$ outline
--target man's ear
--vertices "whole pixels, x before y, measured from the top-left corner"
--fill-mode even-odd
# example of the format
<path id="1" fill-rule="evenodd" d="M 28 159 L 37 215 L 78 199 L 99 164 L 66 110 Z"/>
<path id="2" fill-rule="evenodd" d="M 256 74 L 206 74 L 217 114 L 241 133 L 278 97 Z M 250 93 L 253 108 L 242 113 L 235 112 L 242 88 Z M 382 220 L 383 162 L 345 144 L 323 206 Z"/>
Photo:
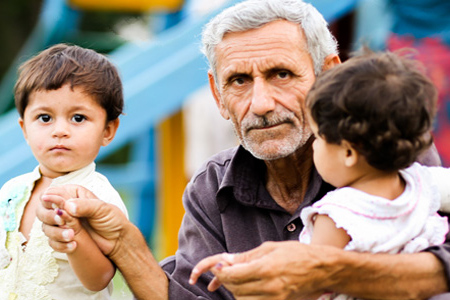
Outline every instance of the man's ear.
<path id="1" fill-rule="evenodd" d="M 339 64 L 341 64 L 341 61 L 338 55 L 336 54 L 329 54 L 325 59 L 324 64 L 322 68 L 322 71 L 325 71 L 332 68 L 333 67 Z"/>
<path id="2" fill-rule="evenodd" d="M 344 140 L 341 143 L 342 148 L 344 156 L 344 165 L 347 167 L 351 167 L 355 166 L 358 162 L 359 156 L 359 154 L 348 141 Z"/>
<path id="3" fill-rule="evenodd" d="M 214 76 L 211 70 L 209 70 L 208 73 L 209 82 L 210 88 L 220 113 L 224 119 L 229 120 L 230 118 L 227 110 L 223 104 L 220 93 L 219 93 Z"/>
<path id="4" fill-rule="evenodd" d="M 26 130 L 24 123 L 24 122 L 23 118 L 19 117 L 18 122 L 21 128 L 25 139 L 28 144 L 28 142 Z"/>
<path id="5" fill-rule="evenodd" d="M 105 128 L 104 133 L 103 139 L 102 146 L 107 146 L 113 139 L 114 138 L 120 123 L 119 117 L 115 119 L 110 121 L 109 120 Z"/>

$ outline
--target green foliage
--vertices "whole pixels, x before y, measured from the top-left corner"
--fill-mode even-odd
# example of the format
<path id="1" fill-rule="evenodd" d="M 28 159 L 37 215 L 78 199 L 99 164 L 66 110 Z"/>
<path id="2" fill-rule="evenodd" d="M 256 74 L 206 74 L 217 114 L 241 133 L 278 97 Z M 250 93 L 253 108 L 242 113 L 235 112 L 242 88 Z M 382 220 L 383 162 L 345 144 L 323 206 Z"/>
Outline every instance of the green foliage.
<path id="1" fill-rule="evenodd" d="M 9 67 L 31 32 L 38 19 L 41 7 L 42 0 L 16 0 L 12 1 L 8 0 L 0 0 L 0 41 L 2 46 L 0 48 L 0 80 Z"/>

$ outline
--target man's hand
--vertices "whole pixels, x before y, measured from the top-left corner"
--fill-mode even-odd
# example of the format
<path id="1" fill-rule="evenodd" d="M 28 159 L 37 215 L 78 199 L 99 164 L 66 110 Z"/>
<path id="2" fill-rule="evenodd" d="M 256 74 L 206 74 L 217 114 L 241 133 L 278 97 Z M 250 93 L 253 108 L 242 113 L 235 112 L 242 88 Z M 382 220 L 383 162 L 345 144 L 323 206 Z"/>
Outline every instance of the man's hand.
<path id="1" fill-rule="evenodd" d="M 65 185 L 67 186 L 53 187 L 49 188 L 42 197 L 41 205 L 37 208 L 37 216 L 43 223 L 43 231 L 49 238 L 51 247 L 57 251 L 69 253 L 73 251 L 76 247 L 73 238 L 76 233 L 73 229 L 63 228 L 69 217 L 81 218 L 84 226 L 103 253 L 108 256 L 113 256 L 117 241 L 120 237 L 125 224 L 129 222 L 123 213 L 115 206 L 104 202 L 100 200 L 92 193 L 88 190 L 82 187 L 74 185 Z M 66 212 L 71 216 L 65 216 Z"/>
<path id="2" fill-rule="evenodd" d="M 138 228 L 129 221 L 119 208 L 98 199 L 93 193 L 82 187 L 73 185 L 49 188 L 42 197 L 41 205 L 37 208 L 37 216 L 43 223 L 43 231 L 49 238 L 51 247 L 57 251 L 71 253 L 77 247 L 73 239 L 75 230 L 64 228 L 66 219 L 64 211 L 72 217 L 79 218 L 101 251 L 111 259 L 120 270 L 137 299 L 168 300 L 168 279 L 148 248 L 145 240 Z M 63 212 L 62 216 L 58 215 L 59 210 Z"/>
<path id="3" fill-rule="evenodd" d="M 200 275 L 205 272 L 210 271 L 216 276 L 209 287 L 217 288 L 221 284 L 233 293 L 236 299 L 242 300 L 314 299 L 326 292 L 333 292 L 350 295 L 358 298 L 379 299 L 424 299 L 448 291 L 442 265 L 434 255 L 426 252 L 411 254 L 375 254 L 346 251 L 331 246 L 305 245 L 294 240 L 284 242 L 267 242 L 252 250 L 238 254 L 221 254 L 203 259 L 194 268 L 189 283 L 194 284 Z"/>
<path id="4" fill-rule="evenodd" d="M 322 287 L 322 279 L 330 275 L 322 262 L 327 256 L 327 252 L 342 251 L 331 247 L 318 247 L 304 245 L 296 241 L 289 241 L 285 242 L 267 242 L 252 250 L 238 254 L 221 254 L 206 258 L 200 262 L 194 267 L 190 282 L 194 284 L 200 275 L 210 270 L 216 277 L 210 285 L 211 290 L 216 289 L 221 283 L 232 292 L 236 299 L 257 300 L 302 299 L 314 299 L 321 295 L 324 291 Z"/>
<path id="5" fill-rule="evenodd" d="M 214 255 L 206 258 L 200 261 L 193 269 L 190 276 L 189 281 L 190 285 L 195 285 L 197 282 L 199 277 L 204 273 L 208 271 L 214 272 L 214 270 L 219 270 L 226 266 L 231 266 L 233 262 L 234 258 L 236 254 L 222 253 L 220 254 Z M 212 292 L 216 291 L 222 284 L 215 276 L 208 286 L 208 290 Z"/>

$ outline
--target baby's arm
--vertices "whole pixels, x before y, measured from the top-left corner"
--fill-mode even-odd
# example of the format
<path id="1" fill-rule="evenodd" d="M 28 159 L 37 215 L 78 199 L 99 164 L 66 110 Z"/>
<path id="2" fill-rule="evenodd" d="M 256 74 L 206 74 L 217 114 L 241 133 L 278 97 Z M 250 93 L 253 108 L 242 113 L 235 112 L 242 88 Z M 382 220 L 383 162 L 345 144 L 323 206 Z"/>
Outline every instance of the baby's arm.
<path id="1" fill-rule="evenodd" d="M 66 252 L 67 254 L 70 265 L 79 279 L 86 288 L 92 291 L 99 291 L 107 287 L 107 286 L 114 276 L 115 272 L 115 267 L 111 261 L 103 254 L 88 232 L 89 226 L 88 224 L 83 224 L 82 219 L 75 218 L 71 216 L 66 212 L 56 207 L 61 206 L 61 197 L 51 195 L 48 191 L 43 197 L 43 201 L 55 203 L 55 209 L 57 210 L 57 214 L 60 218 L 61 222 L 59 222 L 63 228 L 72 229 L 74 234 L 73 243 L 71 248 L 76 250 Z"/>
<path id="2" fill-rule="evenodd" d="M 329 216 L 325 214 L 318 214 L 314 216 L 313 223 L 313 231 L 310 244 L 316 245 L 320 245 L 331 246 L 343 249 L 347 245 L 351 239 L 350 237 L 344 229 L 336 227 L 336 223 Z M 323 293 L 319 293 L 315 295 L 311 295 L 312 298 L 319 298 Z"/>
<path id="3" fill-rule="evenodd" d="M 336 223 L 327 215 L 323 215 L 317 214 L 314 221 L 313 232 L 311 239 L 311 244 L 320 245 L 325 245 L 332 246 L 343 249 L 347 245 L 351 239 L 350 237 L 344 229 L 336 227 Z"/>
<path id="4" fill-rule="evenodd" d="M 443 212 L 450 213 L 450 183 L 449 185 L 450 179 L 450 168 L 438 167 L 429 167 L 428 169 L 432 174 L 432 179 L 438 188 L 439 192 L 441 196 L 441 204 L 439 210 Z"/>

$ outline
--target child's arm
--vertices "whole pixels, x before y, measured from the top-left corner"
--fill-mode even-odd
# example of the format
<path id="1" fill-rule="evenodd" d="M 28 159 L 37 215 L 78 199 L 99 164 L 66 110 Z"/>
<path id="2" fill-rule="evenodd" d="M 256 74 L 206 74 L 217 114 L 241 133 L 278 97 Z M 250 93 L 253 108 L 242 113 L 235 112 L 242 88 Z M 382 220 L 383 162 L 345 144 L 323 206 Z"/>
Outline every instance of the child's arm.
<path id="1" fill-rule="evenodd" d="M 67 254 L 70 264 L 75 273 L 85 287 L 92 291 L 100 291 L 107 287 L 110 282 L 113 278 L 115 273 L 115 267 L 111 261 L 103 254 L 84 227 L 80 224 L 80 230 L 76 231 L 74 227 L 74 240 L 76 243 L 76 247 L 74 251 Z"/>
<path id="2" fill-rule="evenodd" d="M 430 177 L 432 181 L 437 187 L 441 196 L 440 201 L 441 201 L 439 211 L 447 213 L 450 213 L 450 187 L 449 183 L 450 179 L 450 168 L 438 167 L 428 167 L 428 171 L 432 173 Z"/>
<path id="3" fill-rule="evenodd" d="M 327 245 L 332 246 L 343 249 L 350 241 L 351 239 L 345 230 L 341 228 L 337 228 L 335 222 L 327 215 L 323 215 L 317 214 L 314 221 L 313 232 L 311 240 L 311 244 L 320 245 Z"/>
<path id="4" fill-rule="evenodd" d="M 107 287 L 107 286 L 114 276 L 115 272 L 115 267 L 111 261 L 102 253 L 95 242 L 91 237 L 86 228 L 88 228 L 89 224 L 82 224 L 81 220 L 70 216 L 63 210 L 56 208 L 58 214 L 65 223 L 64 228 L 69 228 L 73 230 L 74 234 L 73 241 L 77 244 L 71 246 L 75 249 L 67 254 L 70 265 L 79 279 L 86 288 L 92 291 L 99 291 Z M 46 194 L 46 201 L 51 201 Z"/>
<path id="5" fill-rule="evenodd" d="M 322 214 L 318 214 L 314 216 L 313 224 L 313 231 L 310 244 L 315 245 L 320 245 L 331 246 L 343 249 L 347 245 L 351 239 L 350 237 L 344 229 L 336 227 L 336 223 L 328 215 Z M 315 298 L 318 299 L 323 293 L 319 293 L 311 296 L 311 298 Z"/>

